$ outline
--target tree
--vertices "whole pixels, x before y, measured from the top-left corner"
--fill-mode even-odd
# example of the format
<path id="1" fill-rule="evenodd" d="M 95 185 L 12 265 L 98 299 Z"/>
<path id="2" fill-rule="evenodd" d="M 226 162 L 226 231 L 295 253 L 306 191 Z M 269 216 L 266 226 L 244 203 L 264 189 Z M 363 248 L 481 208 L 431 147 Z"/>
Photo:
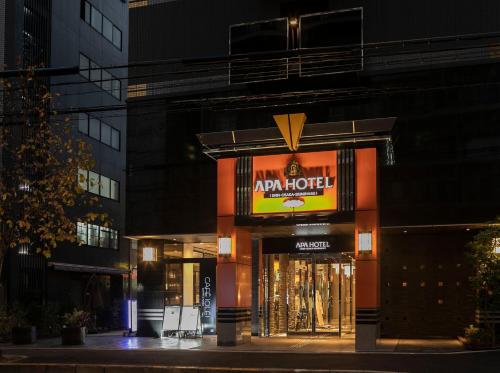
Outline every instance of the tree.
<path id="1" fill-rule="evenodd" d="M 3 93 L 3 112 L 0 118 L 0 274 L 8 250 L 24 250 L 50 257 L 53 250 L 63 241 L 76 242 L 76 220 L 87 222 L 99 221 L 105 226 L 109 225 L 107 215 L 99 212 L 98 198 L 85 192 L 81 185 L 86 180 L 78 173 L 79 169 L 89 170 L 94 166 L 91 145 L 74 135 L 73 122 L 70 117 L 63 117 L 53 110 L 55 99 L 41 80 L 35 76 L 33 68 L 26 75 L 16 78 L 0 81 L 0 88 Z"/>
<path id="2" fill-rule="evenodd" d="M 496 313 L 500 313 L 500 218 L 498 218 L 486 228 L 475 235 L 472 241 L 469 245 L 469 256 L 473 269 L 473 274 L 470 279 L 472 287 L 475 291 L 476 299 L 476 305 L 479 312 L 485 316 L 482 325 L 486 331 L 491 343 L 495 345 L 495 324 L 492 316 Z"/>

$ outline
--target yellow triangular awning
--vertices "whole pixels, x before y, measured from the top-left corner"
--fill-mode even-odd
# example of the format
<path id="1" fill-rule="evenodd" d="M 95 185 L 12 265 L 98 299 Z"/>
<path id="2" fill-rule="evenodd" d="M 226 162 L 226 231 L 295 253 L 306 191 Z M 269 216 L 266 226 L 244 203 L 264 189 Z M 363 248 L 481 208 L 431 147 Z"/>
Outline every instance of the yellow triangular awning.
<path id="1" fill-rule="evenodd" d="M 300 137 L 306 120 L 306 116 L 305 113 L 295 113 L 291 114 L 274 115 L 273 117 L 278 127 L 290 150 L 294 151 L 298 150 Z"/>

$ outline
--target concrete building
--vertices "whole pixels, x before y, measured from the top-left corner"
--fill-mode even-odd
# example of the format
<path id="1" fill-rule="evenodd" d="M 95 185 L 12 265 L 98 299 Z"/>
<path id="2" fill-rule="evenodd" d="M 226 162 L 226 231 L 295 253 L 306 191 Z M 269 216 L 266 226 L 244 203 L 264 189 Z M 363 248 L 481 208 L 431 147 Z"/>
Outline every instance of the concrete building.
<path id="1" fill-rule="evenodd" d="M 7 295 L 9 302 L 20 302 L 59 303 L 64 310 L 74 307 L 86 308 L 92 312 L 96 328 L 123 328 L 123 307 L 128 291 L 126 281 L 129 271 L 129 246 L 123 235 L 125 216 L 126 117 L 125 105 L 127 68 L 116 69 L 112 66 L 125 66 L 128 61 L 128 5 L 126 1 L 83 0 L 73 1 L 51 0 L 29 0 L 23 1 L 5 0 L 0 3 L 0 25 L 2 30 L 1 57 L 6 69 L 34 66 L 61 68 L 80 67 L 80 74 L 47 77 L 46 83 L 52 92 L 61 94 L 54 103 L 61 116 L 69 116 L 74 124 L 73 135 L 81 137 L 92 145 L 96 165 L 94 170 L 74 170 L 86 174 L 89 184 L 83 187 L 89 192 L 98 195 L 105 211 L 109 214 L 112 224 L 110 228 L 78 223 L 77 232 L 83 245 L 63 244 L 55 250 L 48 261 L 36 255 L 10 254 L 7 269 Z M 75 211 L 75 225 L 78 214 L 86 211 Z M 98 187 L 90 185 L 93 180 Z"/>

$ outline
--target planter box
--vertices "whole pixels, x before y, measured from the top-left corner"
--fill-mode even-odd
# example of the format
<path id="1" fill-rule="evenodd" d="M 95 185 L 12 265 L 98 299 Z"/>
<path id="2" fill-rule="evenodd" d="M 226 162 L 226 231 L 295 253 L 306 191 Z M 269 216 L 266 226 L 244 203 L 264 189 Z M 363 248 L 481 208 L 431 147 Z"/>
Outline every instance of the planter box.
<path id="1" fill-rule="evenodd" d="M 31 344 L 35 342 L 36 340 L 36 327 L 32 326 L 33 327 L 13 327 L 11 333 L 12 331 L 12 343 L 15 344 Z"/>
<path id="2" fill-rule="evenodd" d="M 61 329 L 62 345 L 81 345 L 85 344 L 86 328 L 84 327 L 66 327 Z"/>

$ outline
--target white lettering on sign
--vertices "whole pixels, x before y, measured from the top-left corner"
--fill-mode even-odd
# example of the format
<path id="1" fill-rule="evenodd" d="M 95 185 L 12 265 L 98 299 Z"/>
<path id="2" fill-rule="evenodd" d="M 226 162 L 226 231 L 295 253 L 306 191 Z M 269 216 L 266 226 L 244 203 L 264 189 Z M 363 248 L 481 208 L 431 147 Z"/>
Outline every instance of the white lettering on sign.
<path id="1" fill-rule="evenodd" d="M 330 242 L 326 241 L 298 241 L 295 246 L 299 251 L 320 250 L 326 250 L 330 248 Z"/>
<path id="2" fill-rule="evenodd" d="M 206 276 L 204 280 L 204 286 L 202 290 L 202 317 L 211 317 L 211 281 L 210 277 Z"/>
<path id="3" fill-rule="evenodd" d="M 328 177 L 321 176 L 317 177 L 299 178 L 290 179 L 286 179 L 284 185 L 278 179 L 270 180 L 256 180 L 254 191 L 257 192 L 263 192 L 290 191 L 312 189 L 326 189 L 333 188 L 333 177 Z"/>

